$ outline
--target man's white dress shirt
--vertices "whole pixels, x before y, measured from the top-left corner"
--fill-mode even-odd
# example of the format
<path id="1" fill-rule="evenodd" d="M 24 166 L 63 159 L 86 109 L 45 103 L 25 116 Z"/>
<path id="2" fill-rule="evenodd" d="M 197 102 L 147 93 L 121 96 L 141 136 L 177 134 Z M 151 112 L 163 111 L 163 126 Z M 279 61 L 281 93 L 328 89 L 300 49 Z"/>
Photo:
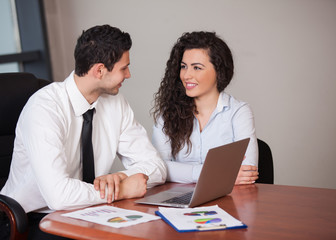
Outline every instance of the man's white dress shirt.
<path id="1" fill-rule="evenodd" d="M 63 82 L 53 83 L 36 92 L 29 100 L 23 110 L 17 123 L 13 157 L 9 177 L 0 193 L 16 199 L 23 207 L 26 212 L 35 211 L 41 211 L 60 210 L 102 203 L 106 202 L 106 198 L 101 200 L 99 192 L 95 190 L 93 184 L 89 184 L 82 181 L 82 164 L 80 160 L 80 141 L 83 119 L 82 114 L 92 107 L 96 109 L 93 119 L 93 128 L 92 137 L 95 165 L 95 177 L 111 173 L 111 168 L 117 154 L 126 168 L 123 172 L 128 176 L 137 173 L 143 173 L 149 176 L 148 187 L 165 182 L 167 173 L 165 164 L 151 143 L 145 130 L 134 118 L 133 112 L 129 105 L 122 95 L 102 95 L 92 106 L 88 103 L 77 87 L 74 80 L 74 72 Z"/>
<path id="2" fill-rule="evenodd" d="M 249 105 L 236 99 L 223 91 L 220 93 L 216 108 L 212 114 L 206 126 L 200 131 L 199 123 L 195 116 L 193 124 L 193 131 L 190 137 L 192 145 L 190 153 L 187 150 L 187 143 L 179 152 L 174 159 L 171 153 L 171 147 L 169 139 L 162 131 L 163 123 L 163 118 L 158 119 L 158 123 L 153 126 L 152 142 L 161 155 L 162 159 L 166 161 L 168 169 L 167 181 L 180 182 L 184 183 L 197 182 L 206 156 L 209 149 L 240 140 L 246 138 L 251 138 L 242 164 L 258 166 L 258 148 L 253 115 L 252 111 Z"/>

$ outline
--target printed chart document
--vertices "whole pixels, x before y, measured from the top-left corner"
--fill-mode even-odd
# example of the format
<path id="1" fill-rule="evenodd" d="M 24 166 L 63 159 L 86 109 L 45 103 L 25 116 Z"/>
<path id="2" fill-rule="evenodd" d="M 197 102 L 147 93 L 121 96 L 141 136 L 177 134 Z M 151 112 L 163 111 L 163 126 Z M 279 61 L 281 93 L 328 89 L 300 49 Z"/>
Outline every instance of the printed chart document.
<path id="1" fill-rule="evenodd" d="M 237 228 L 246 228 L 247 226 L 243 223 L 232 216 L 216 205 L 212 206 L 191 208 L 173 208 L 159 207 L 159 211 L 154 212 L 159 216 L 176 230 L 179 232 L 202 231 L 219 230 Z"/>
<path id="2" fill-rule="evenodd" d="M 160 217 L 153 215 L 137 211 L 124 209 L 110 206 L 99 206 L 95 207 L 92 207 L 68 213 L 61 215 L 64 216 L 83 220 L 100 224 L 117 228 L 124 227 L 160 219 Z"/>

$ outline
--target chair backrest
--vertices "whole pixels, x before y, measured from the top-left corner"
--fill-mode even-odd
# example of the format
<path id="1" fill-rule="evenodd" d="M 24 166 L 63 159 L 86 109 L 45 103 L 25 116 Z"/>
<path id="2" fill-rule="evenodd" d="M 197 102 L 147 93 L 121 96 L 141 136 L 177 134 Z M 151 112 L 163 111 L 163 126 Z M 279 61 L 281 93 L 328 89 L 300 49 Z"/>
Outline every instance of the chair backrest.
<path id="1" fill-rule="evenodd" d="M 267 143 L 259 139 L 258 140 L 259 156 L 258 169 L 259 173 L 259 177 L 256 182 L 258 183 L 262 183 L 273 184 L 274 182 L 274 174 L 273 159 L 271 150 Z"/>
<path id="2" fill-rule="evenodd" d="M 52 82 L 45 80 L 36 78 L 33 74 L 27 73 L 0 73 L 0 189 L 3 187 L 8 177 L 12 155 L 15 136 L 15 130 L 17 121 L 22 110 L 31 95 L 41 88 Z"/>

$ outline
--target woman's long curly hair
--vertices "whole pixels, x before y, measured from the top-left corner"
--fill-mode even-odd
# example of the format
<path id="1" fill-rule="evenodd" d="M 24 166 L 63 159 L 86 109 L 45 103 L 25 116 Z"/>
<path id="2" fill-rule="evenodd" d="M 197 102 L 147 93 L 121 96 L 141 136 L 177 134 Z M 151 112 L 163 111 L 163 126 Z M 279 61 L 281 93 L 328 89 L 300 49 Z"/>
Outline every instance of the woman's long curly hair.
<path id="1" fill-rule="evenodd" d="M 193 98 L 187 96 L 184 87 L 180 78 L 180 71 L 182 58 L 185 51 L 192 49 L 203 49 L 207 50 L 211 62 L 215 68 L 217 80 L 217 88 L 219 92 L 223 91 L 231 81 L 234 70 L 232 55 L 230 50 L 226 43 L 213 32 L 193 32 L 189 33 L 184 33 L 177 41 L 173 47 L 166 65 L 165 74 L 160 84 L 159 90 L 154 96 L 155 104 L 154 102 L 153 113 L 155 124 L 161 115 L 163 119 L 163 131 L 169 138 L 171 146 L 171 152 L 173 157 L 187 144 L 189 153 L 191 149 L 191 143 L 190 138 L 193 128 L 194 113 L 198 112 Z"/>

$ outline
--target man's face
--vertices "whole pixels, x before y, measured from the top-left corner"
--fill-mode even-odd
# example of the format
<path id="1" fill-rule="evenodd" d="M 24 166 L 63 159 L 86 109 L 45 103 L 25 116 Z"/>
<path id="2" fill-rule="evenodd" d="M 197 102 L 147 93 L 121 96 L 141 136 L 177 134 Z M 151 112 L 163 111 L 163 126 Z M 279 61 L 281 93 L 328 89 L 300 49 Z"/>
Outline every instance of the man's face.
<path id="1" fill-rule="evenodd" d="M 122 82 L 126 79 L 131 77 L 131 75 L 129 69 L 130 60 L 129 57 L 129 51 L 125 51 L 122 56 L 120 60 L 116 63 L 115 64 L 112 70 L 113 71 L 106 71 L 102 79 L 103 87 L 102 92 L 108 94 L 113 95 L 117 95 L 119 91 L 119 89 L 122 85 Z"/>

